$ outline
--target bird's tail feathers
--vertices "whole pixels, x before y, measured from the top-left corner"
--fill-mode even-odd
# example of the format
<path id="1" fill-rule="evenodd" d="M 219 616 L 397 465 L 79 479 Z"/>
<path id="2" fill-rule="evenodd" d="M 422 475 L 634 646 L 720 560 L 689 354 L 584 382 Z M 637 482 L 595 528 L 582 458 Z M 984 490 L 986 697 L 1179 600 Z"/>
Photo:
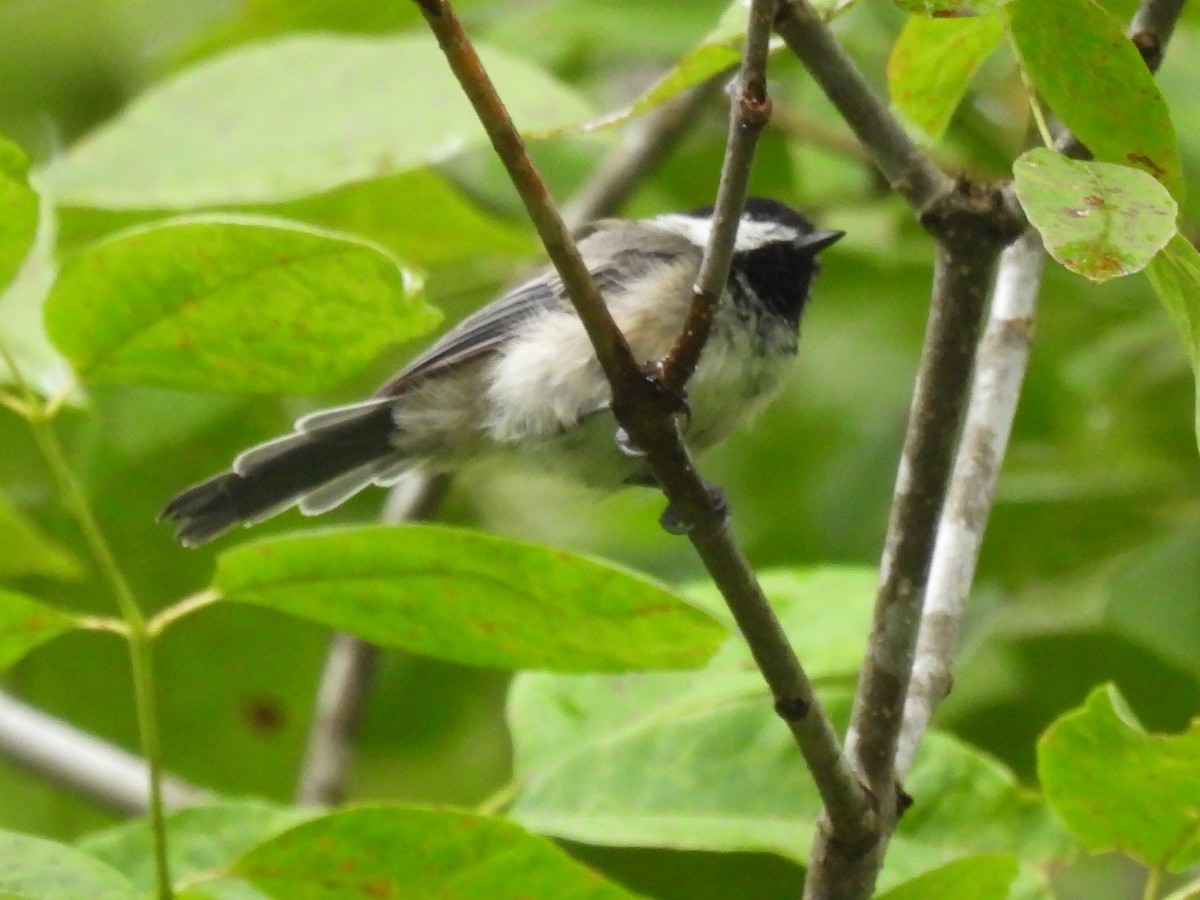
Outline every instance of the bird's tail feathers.
<path id="1" fill-rule="evenodd" d="M 235 459 L 231 470 L 185 490 L 171 500 L 159 517 L 178 521 L 177 538 L 189 547 L 210 541 L 238 524 L 255 524 L 297 504 L 308 515 L 330 510 L 368 485 L 393 483 L 414 463 L 397 450 L 395 442 L 397 428 L 393 412 L 394 398 L 377 398 L 366 402 L 313 414 L 298 421 L 295 432 L 246 450 Z"/>

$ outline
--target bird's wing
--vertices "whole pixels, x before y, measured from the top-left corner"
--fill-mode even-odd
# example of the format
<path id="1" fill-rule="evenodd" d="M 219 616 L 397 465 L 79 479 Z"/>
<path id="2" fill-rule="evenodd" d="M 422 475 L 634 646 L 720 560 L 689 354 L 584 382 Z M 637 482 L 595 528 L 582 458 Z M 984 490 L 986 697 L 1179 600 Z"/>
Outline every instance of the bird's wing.
<path id="1" fill-rule="evenodd" d="M 395 396 L 417 381 L 459 363 L 478 358 L 494 351 L 531 317 L 548 310 L 571 308 L 561 281 L 553 272 L 543 271 L 467 317 L 411 362 L 393 378 L 376 391 L 375 397 Z M 624 223 L 617 220 L 605 220 L 595 224 L 579 247 L 602 296 L 609 297 L 618 292 L 629 279 L 642 275 L 653 258 L 647 258 L 641 245 L 625 241 L 619 233 Z"/>
<path id="2" fill-rule="evenodd" d="M 391 380 L 376 392 L 379 396 L 395 395 L 415 381 L 461 362 L 487 354 L 503 343 L 520 323 L 542 311 L 554 308 L 562 302 L 561 286 L 540 277 L 526 282 L 467 317 L 444 335 L 427 350 L 415 358 Z"/>

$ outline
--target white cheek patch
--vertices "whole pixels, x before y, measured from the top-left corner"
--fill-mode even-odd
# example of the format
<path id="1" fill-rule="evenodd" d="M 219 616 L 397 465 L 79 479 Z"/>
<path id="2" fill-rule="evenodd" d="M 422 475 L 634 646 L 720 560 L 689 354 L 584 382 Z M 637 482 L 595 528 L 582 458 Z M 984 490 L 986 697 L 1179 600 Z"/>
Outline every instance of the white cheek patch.
<path id="1" fill-rule="evenodd" d="M 798 236 L 796 229 L 780 223 L 759 221 L 743 217 L 739 224 L 735 247 L 735 251 L 742 252 L 752 250 L 767 244 L 795 240 Z M 651 221 L 686 238 L 697 246 L 706 248 L 712 232 L 712 222 L 710 218 L 700 218 L 674 213 L 656 217 Z"/>

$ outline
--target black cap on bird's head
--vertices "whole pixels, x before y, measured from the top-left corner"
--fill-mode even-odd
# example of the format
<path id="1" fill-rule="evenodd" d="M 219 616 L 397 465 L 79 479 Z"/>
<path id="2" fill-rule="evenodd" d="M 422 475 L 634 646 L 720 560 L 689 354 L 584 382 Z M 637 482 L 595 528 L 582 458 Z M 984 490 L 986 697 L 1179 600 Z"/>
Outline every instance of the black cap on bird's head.
<path id="1" fill-rule="evenodd" d="M 746 200 L 739 225 L 732 263 L 731 276 L 748 287 L 752 296 L 744 299 L 759 303 L 770 312 L 783 317 L 794 325 L 798 322 L 813 278 L 819 269 L 816 255 L 842 238 L 845 232 L 819 229 L 805 216 L 786 204 L 769 198 L 751 197 Z M 700 246 L 705 246 L 711 232 L 714 207 L 710 205 L 682 213 L 658 217 L 660 222 L 674 228 Z"/>

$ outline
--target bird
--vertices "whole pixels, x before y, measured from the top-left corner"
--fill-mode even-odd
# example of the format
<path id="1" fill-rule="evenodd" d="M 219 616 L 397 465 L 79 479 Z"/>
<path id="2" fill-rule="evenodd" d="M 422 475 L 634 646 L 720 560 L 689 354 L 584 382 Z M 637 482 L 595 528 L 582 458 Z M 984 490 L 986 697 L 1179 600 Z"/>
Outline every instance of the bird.
<path id="1" fill-rule="evenodd" d="M 237 454 L 230 469 L 176 494 L 158 517 L 176 523 L 176 539 L 189 548 L 209 542 L 241 524 L 251 526 L 296 505 L 306 515 L 326 513 L 369 485 L 390 486 L 410 471 L 451 475 L 484 461 L 511 458 L 605 491 L 655 483 L 644 458 L 624 442 L 612 410 L 612 393 L 593 348 L 556 272 L 548 266 L 464 319 L 363 401 L 311 413 L 297 420 L 291 432 Z M 817 255 L 840 239 L 845 232 L 821 229 L 792 207 L 775 199 L 750 197 L 740 216 L 730 271 L 708 338 L 686 390 L 686 415 L 681 417 L 681 433 L 689 448 L 699 452 L 719 442 L 778 393 L 797 353 L 800 319 L 819 265 Z M 683 326 L 714 220 L 713 206 L 639 219 L 602 219 L 587 228 L 577 245 L 605 303 L 638 361 L 656 361 L 668 355 Z"/>

